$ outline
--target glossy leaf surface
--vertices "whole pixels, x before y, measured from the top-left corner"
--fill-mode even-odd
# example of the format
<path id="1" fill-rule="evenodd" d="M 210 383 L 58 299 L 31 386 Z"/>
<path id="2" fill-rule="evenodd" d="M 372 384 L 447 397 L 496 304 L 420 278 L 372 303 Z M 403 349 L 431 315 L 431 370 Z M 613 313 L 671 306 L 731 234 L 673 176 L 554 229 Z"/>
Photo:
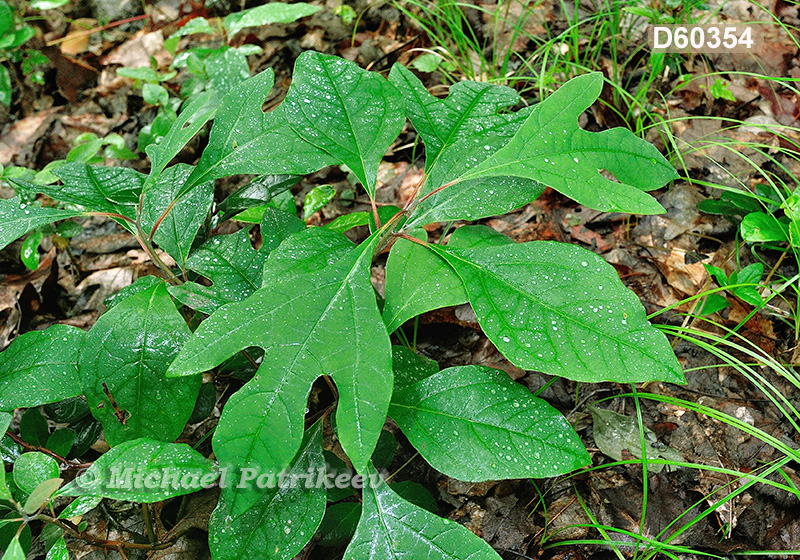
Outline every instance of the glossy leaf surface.
<path id="1" fill-rule="evenodd" d="M 54 325 L 45 330 L 28 332 L 16 338 L 8 348 L 0 354 L 0 410 L 11 410 L 22 407 L 34 407 L 42 404 L 51 403 L 79 395 L 81 391 L 81 383 L 77 366 L 77 359 L 84 340 L 85 333 L 74 327 L 63 325 Z"/>
<path id="2" fill-rule="evenodd" d="M 9 199 L 0 199 L 0 222 L 2 226 L 0 230 L 0 250 L 26 233 L 42 225 L 85 214 L 82 212 L 39 207 L 21 203 L 19 196 Z"/>
<path id="3" fill-rule="evenodd" d="M 470 250 L 444 249 L 434 245 L 429 246 L 454 268 L 464 283 L 470 302 L 485 333 L 503 355 L 519 367 L 586 382 L 612 381 L 637 382 L 652 380 L 683 382 L 683 374 L 667 339 L 646 320 L 644 308 L 635 295 L 623 285 L 614 269 L 599 256 L 580 247 L 554 242 L 539 241 Z"/>
<path id="4" fill-rule="evenodd" d="M 580 440 L 561 413 L 541 399 L 533 397 L 527 389 L 515 383 L 503 372 L 480 366 L 465 366 L 446 369 L 393 394 L 390 415 L 398 424 L 414 446 L 433 467 L 450 477 L 472 482 L 520 478 L 541 478 L 557 476 L 588 464 L 590 459 Z"/>
<path id="5" fill-rule="evenodd" d="M 257 467 L 266 472 L 276 472 L 287 465 L 299 447 L 308 392 L 314 379 L 321 375 L 330 375 L 336 383 L 340 397 L 336 417 L 340 442 L 356 467 L 363 468 L 371 455 L 385 419 L 392 387 L 390 343 L 378 311 L 370 278 L 370 267 L 375 237 L 355 248 L 343 235 L 320 228 L 314 228 L 294 235 L 271 254 L 265 267 L 264 287 L 244 301 L 222 307 L 202 324 L 181 351 L 170 369 L 170 375 L 185 375 L 212 368 L 242 349 L 255 346 L 265 349 L 263 362 L 255 377 L 229 400 L 215 435 L 214 446 L 220 461 L 242 467 Z"/>
<path id="6" fill-rule="evenodd" d="M 619 211 L 646 214 L 664 213 L 664 209 L 649 195 L 644 192 L 660 187 L 677 176 L 675 171 L 654 146 L 640 139 L 626 129 L 616 128 L 595 134 L 578 128 L 578 116 L 598 98 L 604 81 L 600 72 L 574 78 L 533 108 L 528 118 L 510 142 L 476 167 L 465 172 L 460 179 L 465 180 L 486 177 L 516 177 L 530 179 L 551 187 L 583 205 L 602 211 Z M 603 177 L 599 170 L 610 171 L 620 182 L 615 182 Z"/>
<path id="7" fill-rule="evenodd" d="M 307 50 L 296 61 L 292 85 L 285 100 L 286 116 L 291 127 L 304 139 L 349 167 L 365 187 L 370 196 L 374 196 L 378 166 L 384 155 L 399 133 L 405 120 L 404 101 L 399 91 L 379 74 L 361 69 L 353 62 Z"/>
<path id="8" fill-rule="evenodd" d="M 274 23 L 291 23 L 299 19 L 314 14 L 321 8 L 304 2 L 289 4 L 278 2 L 272 2 L 267 4 L 227 15 L 222 21 L 230 37 L 234 37 L 241 29 L 248 27 L 258 27 Z"/>
<path id="9" fill-rule="evenodd" d="M 214 560 L 249 560 L 253 558 L 276 560 L 290 560 L 308 543 L 322 520 L 325 511 L 326 495 L 325 486 L 315 484 L 319 471 L 324 473 L 325 465 L 322 452 L 322 436 L 321 423 L 310 429 L 298 454 L 287 469 L 282 484 L 278 477 L 274 477 L 274 485 L 268 479 L 264 481 L 269 487 L 264 489 L 262 497 L 246 511 L 239 513 L 231 511 L 225 493 L 220 497 L 220 501 L 211 518 L 209 528 L 209 543 Z M 314 478 L 310 484 L 305 485 L 310 472 Z M 257 478 L 250 483 L 255 485 Z"/>
<path id="10" fill-rule="evenodd" d="M 186 444 L 167 443 L 146 438 L 123 442 L 99 457 L 86 472 L 61 489 L 57 494 L 61 496 L 89 496 L 147 503 L 152 503 L 193 492 L 212 485 L 219 475 L 214 462 L 210 461 Z"/>
<path id="11" fill-rule="evenodd" d="M 88 333 L 79 361 L 84 393 L 93 415 L 103 424 L 106 440 L 113 446 L 125 441 L 145 437 L 169 441 L 178 437 L 192 412 L 201 380 L 199 376 L 176 379 L 165 379 L 165 371 L 190 333 L 185 321 L 175 308 L 164 283 L 160 282 L 124 300 L 100 317 Z"/>
<path id="12" fill-rule="evenodd" d="M 376 470 L 370 466 L 366 472 L 379 483 L 366 486 L 363 491 L 362 515 L 355 534 L 344 555 L 349 560 L 384 560 L 388 558 L 413 560 L 499 560 L 497 553 L 484 541 L 459 524 L 439 517 L 401 498 L 380 478 Z"/>

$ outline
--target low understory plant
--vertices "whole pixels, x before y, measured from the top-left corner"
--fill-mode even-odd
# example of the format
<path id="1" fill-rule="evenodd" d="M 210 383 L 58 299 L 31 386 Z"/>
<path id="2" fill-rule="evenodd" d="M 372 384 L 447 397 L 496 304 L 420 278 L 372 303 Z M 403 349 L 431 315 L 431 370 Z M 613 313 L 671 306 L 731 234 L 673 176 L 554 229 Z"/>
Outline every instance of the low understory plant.
<path id="1" fill-rule="evenodd" d="M 53 559 L 65 551 L 64 534 L 112 547 L 85 534 L 79 518 L 103 498 L 150 503 L 175 498 L 217 483 L 222 492 L 209 524 L 213 558 L 291 558 L 308 544 L 326 516 L 328 526 L 355 525 L 346 558 L 499 558 L 487 544 L 464 528 L 420 507 L 403 486 L 389 485 L 379 475 L 382 429 L 389 415 L 428 464 L 448 476 L 471 482 L 561 475 L 590 463 L 577 434 L 557 410 L 496 370 L 477 365 L 443 369 L 404 346 L 393 346 L 391 335 L 419 313 L 469 302 L 486 336 L 515 366 L 583 382 L 683 381 L 682 371 L 665 336 L 650 325 L 636 296 L 624 287 L 613 268 L 592 252 L 567 244 L 541 241 L 518 243 L 484 226 L 459 227 L 444 243 L 428 243 L 423 225 L 501 215 L 530 202 L 549 186 L 594 210 L 654 214 L 664 210 L 647 192 L 675 178 L 675 171 L 654 147 L 621 128 L 592 134 L 579 128 L 578 117 L 599 96 L 603 78 L 597 73 L 574 78 L 538 105 L 512 112 L 521 98 L 510 88 L 475 82 L 455 83 L 446 99 L 433 98 L 409 70 L 395 65 L 387 79 L 336 57 L 307 51 L 298 58 L 286 100 L 267 114 L 261 109 L 274 84 L 271 69 L 236 84 L 222 100 L 208 91 L 191 98 L 161 141 L 147 147 L 151 173 L 72 162 L 53 170 L 63 184 L 36 185 L 18 179 L 12 182 L 19 193 L 42 193 L 64 204 L 56 208 L 22 203 L 19 197 L 0 201 L 0 247 L 45 224 L 92 215 L 107 215 L 132 232 L 166 277 L 142 277 L 108 302 L 108 309 L 87 332 L 63 324 L 19 336 L 0 356 L 0 410 L 26 409 L 17 438 L 41 449 L 16 455 L 13 475 L 0 483 L 12 537 L 5 547 L 9 558 L 21 558 L 28 525 L 46 521 Z M 311 227 L 273 200 L 304 176 L 330 165 L 344 165 L 357 177 L 371 201 L 371 212 L 347 215 L 326 227 Z M 425 180 L 402 209 L 377 208 L 378 165 L 408 120 L 426 145 Z M 213 458 L 177 442 L 188 420 L 209 415 L 209 383 L 202 384 L 204 371 L 219 376 L 224 370 L 246 381 L 225 403 L 213 436 Z M 332 428 L 335 447 L 364 482 L 359 501 L 319 483 L 335 458 L 322 450 L 322 433 Z M 100 424 L 109 448 L 80 476 L 61 487 L 61 472 L 86 459 L 85 431 Z M 168 163 L 213 118 L 208 144 L 196 166 Z M 240 212 L 259 217 L 260 248 L 253 247 L 249 228 L 220 235 L 218 225 Z M 258 177 L 215 207 L 214 179 L 251 173 Z M 334 397 L 331 405 L 308 411 L 311 386 L 323 377 Z M 371 282 L 372 262 L 387 249 L 385 299 L 378 296 Z M 340 232 L 368 223 L 371 235 L 356 245 Z M 175 535 L 150 535 L 148 548 L 167 547 Z M 41 410 L 62 427 L 50 434 Z M 78 498 L 57 513 L 70 495 Z"/>

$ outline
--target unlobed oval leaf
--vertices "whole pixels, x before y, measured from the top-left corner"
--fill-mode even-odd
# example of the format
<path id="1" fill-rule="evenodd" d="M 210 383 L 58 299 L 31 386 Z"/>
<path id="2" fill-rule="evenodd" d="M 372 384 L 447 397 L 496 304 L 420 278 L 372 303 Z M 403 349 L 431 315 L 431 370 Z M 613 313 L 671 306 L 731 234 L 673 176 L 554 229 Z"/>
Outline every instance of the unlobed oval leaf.
<path id="1" fill-rule="evenodd" d="M 511 380 L 505 373 L 482 366 L 464 366 L 447 369 L 394 393 L 390 413 L 417 450 L 434 468 L 451 477 L 470 482 L 518 478 L 540 478 L 557 476 L 588 464 L 590 459 L 580 440 L 562 415 L 554 408 Z"/>
<path id="2" fill-rule="evenodd" d="M 82 474 L 57 492 L 58 496 L 98 497 L 146 503 L 153 503 L 194 492 L 211 486 L 219 476 L 219 471 L 214 462 L 207 459 L 188 445 L 162 442 L 147 438 L 125 441 L 102 455 Z"/>
<path id="3" fill-rule="evenodd" d="M 44 404 L 57 402 L 81 394 L 81 382 L 77 365 L 78 358 L 86 333 L 74 327 L 63 325 L 54 325 L 45 330 L 26 333 L 17 337 L 7 349 L 0 354 L 0 410 L 11 410 L 22 407 L 33 407 Z"/>
<path id="4" fill-rule="evenodd" d="M 25 453 L 19 456 L 14 463 L 14 468 L 13 472 L 14 482 L 18 488 L 27 494 L 31 494 L 45 481 L 58 478 L 59 470 L 58 463 L 51 457 L 43 453 L 34 451 Z"/>
<path id="5" fill-rule="evenodd" d="M 201 381 L 200 375 L 178 379 L 167 379 L 164 374 L 180 348 L 190 335 L 189 328 L 170 298 L 164 283 L 159 282 L 120 302 L 100 317 L 88 333 L 79 360 L 83 390 L 93 415 L 103 424 L 106 439 L 112 446 L 124 441 L 144 437 L 171 441 L 179 436 L 194 407 Z"/>
<path id="6" fill-rule="evenodd" d="M 502 354 L 519 367 L 586 382 L 612 381 L 639 382 L 654 380 L 684 382 L 682 370 L 665 336 L 648 323 L 641 301 L 623 285 L 614 269 L 600 257 L 587 250 L 563 243 L 538 241 L 470 250 L 459 250 L 432 245 L 428 246 L 446 260 L 460 275 L 481 328 Z"/>
<path id="7" fill-rule="evenodd" d="M 0 199 L 0 237 L 0 250 L 26 233 L 40 226 L 72 217 L 83 215 L 85 212 L 40 207 L 22 203 L 19 196 L 8 199 Z"/>

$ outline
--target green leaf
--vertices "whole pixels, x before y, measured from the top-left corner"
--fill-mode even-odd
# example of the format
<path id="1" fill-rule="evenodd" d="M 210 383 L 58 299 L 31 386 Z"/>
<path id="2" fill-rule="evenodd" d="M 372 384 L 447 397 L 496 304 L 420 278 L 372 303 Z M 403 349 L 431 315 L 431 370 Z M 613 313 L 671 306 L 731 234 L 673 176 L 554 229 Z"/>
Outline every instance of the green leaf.
<path id="1" fill-rule="evenodd" d="M 4 468 L 0 470 L 0 500 L 6 501 L 10 501 L 13 499 L 7 483 L 5 470 Z M 11 414 L 4 412 L 0 412 L 0 437 L 6 437 L 6 432 L 8 429 L 13 416 Z"/>
<path id="2" fill-rule="evenodd" d="M 32 494 L 40 484 L 48 480 L 58 478 L 59 472 L 58 463 L 51 457 L 39 452 L 28 452 L 23 454 L 15 461 L 13 472 L 14 482 L 18 488 L 27 494 Z"/>
<path id="3" fill-rule="evenodd" d="M 460 278 L 446 261 L 419 244 L 399 238 L 391 249 L 386 265 L 385 305 L 383 311 L 383 318 L 388 332 L 393 332 L 409 319 L 431 310 L 466 303 L 468 298 Z M 428 238 L 424 230 L 414 230 L 410 234 L 423 240 Z"/>
<path id="4" fill-rule="evenodd" d="M 160 78 L 156 70 L 152 68 L 144 66 L 145 67 L 123 67 L 116 70 L 117 75 L 149 83 L 156 83 L 160 81 Z"/>
<path id="5" fill-rule="evenodd" d="M 20 420 L 20 437 L 28 443 L 32 445 L 40 447 L 45 446 L 50 435 L 48 423 L 40 408 L 34 407 L 26 410 L 23 414 Z"/>
<path id="6" fill-rule="evenodd" d="M 192 166 L 179 163 L 168 168 L 159 177 L 155 184 L 144 193 L 141 221 L 146 233 L 149 233 L 156 222 L 166 210 L 171 209 L 157 229 L 153 240 L 175 260 L 182 270 L 198 231 L 205 220 L 213 204 L 214 183 L 208 182 L 200 185 L 184 197 L 178 198 L 182 186 L 192 171 Z"/>
<path id="7" fill-rule="evenodd" d="M 398 482 L 394 482 L 390 484 L 391 489 L 404 499 L 421 508 L 435 514 L 438 510 L 438 504 L 432 494 L 422 485 L 411 481 L 402 481 Z"/>
<path id="8" fill-rule="evenodd" d="M 182 379 L 166 379 L 164 373 L 182 345 L 190 337 L 190 331 L 169 297 L 165 284 L 161 282 L 124 300 L 100 317 L 88 333 L 79 360 L 84 393 L 93 415 L 103 424 L 106 440 L 113 446 L 128 440 L 145 437 L 171 441 L 179 436 L 193 409 L 201 380 L 200 375 Z"/>
<path id="9" fill-rule="evenodd" d="M 436 362 L 428 358 L 421 356 L 410 349 L 403 346 L 392 346 L 392 363 L 394 375 L 394 391 L 396 392 L 439 372 L 439 367 Z"/>
<path id="10" fill-rule="evenodd" d="M 448 476 L 469 482 L 521 478 L 543 478 L 561 475 L 590 463 L 590 459 L 580 440 L 564 417 L 554 408 L 542 400 L 534 397 L 526 388 L 515 383 L 503 372 L 480 366 L 465 366 L 446 369 L 394 394 L 389 414 L 398 424 L 410 441 L 431 466 Z"/>
<path id="11" fill-rule="evenodd" d="M 20 252 L 20 257 L 23 264 L 30 270 L 34 271 L 38 268 L 39 262 L 39 254 L 38 250 L 43 237 L 42 231 L 38 230 L 31 233 L 22 244 Z"/>
<path id="12" fill-rule="evenodd" d="M 293 234 L 306 230 L 306 224 L 295 215 L 275 207 L 267 205 L 260 221 L 260 231 L 262 238 L 262 246 L 261 251 L 266 252 L 272 251 Z"/>
<path id="13" fill-rule="evenodd" d="M 212 368 L 242 349 L 257 346 L 265 350 L 263 362 L 255 377 L 229 399 L 215 434 L 214 449 L 221 463 L 243 467 L 257 467 L 266 472 L 277 472 L 289 463 L 299 446 L 302 435 L 304 413 L 311 384 L 319 375 L 330 375 L 336 383 L 340 397 L 336 418 L 340 442 L 356 468 L 363 468 L 372 453 L 384 422 L 392 387 L 390 343 L 378 312 L 370 277 L 370 265 L 377 237 L 373 237 L 356 248 L 342 235 L 320 228 L 313 228 L 294 235 L 271 254 L 265 267 L 264 287 L 244 301 L 224 306 L 203 322 L 169 369 L 169 375 L 186 375 Z"/>
<path id="14" fill-rule="evenodd" d="M 291 4 L 272 2 L 267 4 L 228 15 L 223 19 L 223 24 L 228 33 L 229 39 L 246 27 L 259 27 L 273 23 L 292 23 L 302 18 L 313 14 L 320 10 L 320 7 L 300 2 Z"/>
<path id="15" fill-rule="evenodd" d="M 771 214 L 766 214 L 762 212 L 753 212 L 745 216 L 741 224 L 741 234 L 745 241 L 749 243 L 777 241 L 782 242 L 789 241 L 789 230 L 788 226 L 777 219 Z"/>
<path id="16" fill-rule="evenodd" d="M 342 233 L 359 226 L 370 225 L 370 213 L 363 211 L 353 212 L 336 217 L 334 220 L 324 226 L 332 231 Z"/>
<path id="17" fill-rule="evenodd" d="M 499 560 L 499 555 L 484 541 L 459 524 L 439 517 L 401 498 L 382 480 L 375 469 L 369 465 L 367 472 L 370 476 L 370 483 L 363 491 L 363 511 L 354 537 L 343 556 L 349 560 L 383 560 L 389 558 L 439 559 L 446 560 Z"/>
<path id="18" fill-rule="evenodd" d="M 64 479 L 58 478 L 42 481 L 30 495 L 23 506 L 23 510 L 26 514 L 31 515 L 41 508 L 50 498 L 61 485 Z"/>
<path id="19" fill-rule="evenodd" d="M 12 100 L 12 87 L 9 72 L 5 65 L 0 65 L 0 103 L 1 103 L 9 108 Z"/>
<path id="20" fill-rule="evenodd" d="M 0 230 L 0 250 L 26 233 L 42 225 L 85 214 L 83 212 L 39 207 L 21 203 L 20 196 L 9 199 L 0 199 L 0 222 L 3 226 Z"/>
<path id="21" fill-rule="evenodd" d="M 617 128 L 597 133 L 586 132 L 578 127 L 578 116 L 599 97 L 603 83 L 602 73 L 592 73 L 575 78 L 566 83 L 552 95 L 534 107 L 528 118 L 511 141 L 476 167 L 467 171 L 460 179 L 465 180 L 486 177 L 516 177 L 530 179 L 551 187 L 581 204 L 597 210 L 653 214 L 663 213 L 665 209 L 644 191 L 658 188 L 677 177 L 675 171 L 654 146 L 637 137 L 629 130 Z M 599 171 L 604 169 L 612 173 L 620 182 L 615 182 L 604 178 Z"/>
<path id="22" fill-rule="evenodd" d="M 72 428 L 57 428 L 49 437 L 45 446 L 46 448 L 63 457 L 66 457 L 75 442 L 77 438 L 77 433 Z"/>
<path id="23" fill-rule="evenodd" d="M 102 146 L 102 139 L 95 137 L 77 145 L 69 151 L 66 157 L 67 163 L 79 163 L 88 164 L 93 162 L 97 163 L 94 158 L 101 148 Z"/>
<path id="24" fill-rule="evenodd" d="M 81 516 L 95 508 L 104 499 L 100 496 L 81 496 L 70 503 L 58 516 L 59 519 L 69 519 Z"/>
<path id="25" fill-rule="evenodd" d="M 19 536 L 15 534 L 6 550 L 2 557 L 5 560 L 26 560 L 26 554 L 23 550 L 20 544 L 19 540 Z"/>
<path id="26" fill-rule="evenodd" d="M 69 560 L 69 554 L 63 534 L 53 545 L 47 553 L 45 560 Z"/>
<path id="27" fill-rule="evenodd" d="M 30 8 L 41 10 L 48 10 L 53 9 L 67 5 L 69 2 L 69 0 L 33 0 L 29 5 Z"/>
<path id="28" fill-rule="evenodd" d="M 335 159 L 323 151 L 305 142 L 287 123 L 283 104 L 269 113 L 264 113 L 261 108 L 264 101 L 270 94 L 273 84 L 273 71 L 269 69 L 237 85 L 224 97 L 211 131 L 208 144 L 193 173 L 183 187 L 183 191 L 188 191 L 195 185 L 214 179 L 231 175 L 250 173 L 262 175 L 275 174 L 306 175 L 334 163 Z"/>
<path id="29" fill-rule="evenodd" d="M 320 210 L 332 200 L 336 194 L 336 190 L 329 184 L 313 188 L 305 197 L 303 208 L 303 219 L 307 220 L 315 213 Z"/>
<path id="30" fill-rule="evenodd" d="M 699 314 L 703 316 L 717 312 L 730 306 L 730 304 L 724 296 L 715 293 L 708 296 L 701 309 Z"/>
<path id="31" fill-rule="evenodd" d="M 211 82 L 213 88 L 222 96 L 229 92 L 237 85 L 250 78 L 250 72 L 249 65 L 244 55 L 236 49 L 225 49 L 224 51 L 212 54 L 205 61 L 205 70 Z"/>
<path id="32" fill-rule="evenodd" d="M 715 266 L 706 264 L 702 264 L 711 277 L 713 277 L 716 282 L 720 287 L 724 287 L 728 286 L 728 278 L 723 269 Z"/>
<path id="33" fill-rule="evenodd" d="M 361 505 L 356 502 L 347 502 L 330 505 L 327 509 L 318 531 L 320 536 L 319 545 L 325 547 L 335 547 L 342 546 L 350 541 L 355 532 L 357 526 L 361 515 Z"/>
<path id="34" fill-rule="evenodd" d="M 10 30 L 11 30 L 14 23 L 14 13 L 12 7 L 4 0 L 0 1 L 0 36 L 4 35 Z"/>
<path id="35" fill-rule="evenodd" d="M 63 181 L 63 185 L 48 185 L 34 184 L 19 180 L 11 180 L 15 187 L 25 192 L 44 194 L 59 201 L 83 206 L 92 211 L 118 213 L 131 217 L 135 217 L 134 205 L 138 203 L 145 176 L 130 168 L 97 166 L 74 162 L 59 167 L 52 172 Z"/>
<path id="36" fill-rule="evenodd" d="M 404 101 L 399 91 L 379 74 L 361 69 L 353 62 L 307 50 L 297 58 L 291 87 L 284 102 L 286 117 L 291 127 L 305 140 L 334 157 L 337 161 L 348 166 L 364 186 L 370 197 L 374 197 L 378 167 L 384 155 L 401 130 L 405 120 Z"/>
<path id="37" fill-rule="evenodd" d="M 169 92 L 161 85 L 149 83 L 144 83 L 142 91 L 143 99 L 145 103 L 153 105 L 167 105 L 169 101 Z"/>
<path id="38" fill-rule="evenodd" d="M 181 28 L 169 37 L 171 39 L 173 38 L 196 34 L 216 34 L 216 31 L 205 18 L 200 17 L 196 17 L 191 19 Z"/>
<path id="39" fill-rule="evenodd" d="M 261 206 L 272 201 L 273 197 L 285 192 L 299 182 L 300 177 L 293 175 L 267 175 L 255 179 L 250 183 L 231 194 L 216 207 L 219 212 L 228 212 Z"/>
<path id="40" fill-rule="evenodd" d="M 214 560 L 248 560 L 252 558 L 276 560 L 289 560 L 299 553 L 312 537 L 320 524 L 325 513 L 326 493 L 324 485 L 315 483 L 319 473 L 324 473 L 325 465 L 322 452 L 322 434 L 321 423 L 317 422 L 308 432 L 297 456 L 286 470 L 282 483 L 276 476 L 273 483 L 262 490 L 263 496 L 247 510 L 238 512 L 230 506 L 224 492 L 209 522 L 209 544 Z M 256 485 L 257 478 L 248 484 Z M 309 482 L 309 475 L 314 479 Z"/>
<path id="41" fill-rule="evenodd" d="M 193 282 L 170 288 L 170 292 L 183 303 L 206 314 L 210 314 L 223 305 L 245 299 L 261 286 L 264 264 L 268 253 L 253 249 L 247 228 L 228 235 L 216 236 L 194 251 L 186 262 L 186 267 L 211 280 L 213 284 L 210 288 Z"/>
<path id="42" fill-rule="evenodd" d="M 219 98 L 214 92 L 210 91 L 193 96 L 183 108 L 178 117 L 158 143 L 148 145 L 145 150 L 151 161 L 151 170 L 144 187 L 145 191 L 153 187 L 166 166 L 209 120 L 214 117 L 220 102 Z M 197 181 L 192 186 L 205 182 L 206 181 Z M 187 188 L 178 195 L 180 196 L 185 192 Z"/>
<path id="43" fill-rule="evenodd" d="M 538 241 L 470 250 L 458 250 L 429 245 L 454 268 L 464 283 L 470 302 L 485 333 L 502 354 L 519 367 L 586 382 L 612 381 L 635 382 L 654 380 L 684 383 L 681 368 L 665 336 L 647 322 L 643 306 L 633 293 L 623 285 L 614 269 L 596 254 L 579 247 L 555 242 Z"/>
<path id="44" fill-rule="evenodd" d="M 404 239 L 398 239 L 391 251 L 386 266 L 386 300 L 383 313 L 388 332 L 393 332 L 406 321 L 425 312 L 444 307 L 466 303 L 468 299 L 461 280 L 449 264 L 422 246 Z M 514 243 L 511 239 L 485 226 L 465 226 L 456 230 L 450 238 L 448 246 L 454 248 L 479 248 Z M 426 241 L 426 233 L 419 229 L 419 238 Z"/>
<path id="45" fill-rule="evenodd" d="M 212 485 L 220 475 L 214 463 L 206 458 L 186 444 L 166 443 L 147 438 L 123 442 L 99 457 L 87 471 L 60 490 L 57 496 L 88 496 L 147 503 L 154 503 L 193 492 Z"/>
<path id="46" fill-rule="evenodd" d="M 401 65 L 395 64 L 390 74 L 390 80 L 406 98 L 409 118 L 425 143 L 427 180 L 420 194 L 426 195 L 448 182 L 455 180 L 467 169 L 475 166 L 509 142 L 530 113 L 529 109 L 512 112 L 500 112 L 520 102 L 522 98 L 511 88 L 476 82 L 464 81 L 453 85 L 447 98 L 442 101 L 430 95 L 419 79 Z M 433 222 L 455 219 L 475 219 L 504 213 L 537 198 L 545 188 L 538 183 L 524 179 L 503 177 L 477 181 L 465 181 L 451 186 L 435 194 L 416 208 L 410 220 L 410 225 L 422 225 Z"/>

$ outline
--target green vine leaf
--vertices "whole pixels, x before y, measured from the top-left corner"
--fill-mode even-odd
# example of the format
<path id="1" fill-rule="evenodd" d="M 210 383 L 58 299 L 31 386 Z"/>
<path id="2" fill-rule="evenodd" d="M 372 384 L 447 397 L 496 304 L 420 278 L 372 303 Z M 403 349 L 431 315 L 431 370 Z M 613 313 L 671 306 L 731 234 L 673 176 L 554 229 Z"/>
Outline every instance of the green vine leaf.
<path id="1" fill-rule="evenodd" d="M 274 74 L 270 68 L 238 84 L 224 97 L 210 134 L 208 147 L 204 151 L 195 169 L 181 189 L 179 196 L 201 183 L 230 175 L 250 173 L 262 175 L 275 174 L 305 175 L 335 163 L 335 159 L 326 152 L 306 142 L 288 125 L 283 104 L 271 112 L 263 113 L 261 106 L 273 88 Z"/>
<path id="2" fill-rule="evenodd" d="M 514 382 L 503 372 L 480 366 L 463 366 L 443 370 L 394 394 L 389 414 L 396 421 L 410 441 L 431 466 L 450 477 L 471 482 L 520 478 L 541 478 L 558 476 L 590 463 L 590 459 L 580 440 L 564 417 L 554 408 Z"/>
<path id="3" fill-rule="evenodd" d="M 614 269 L 599 256 L 580 247 L 554 242 L 539 241 L 470 250 L 459 250 L 432 245 L 428 247 L 448 262 L 460 276 L 482 329 L 502 354 L 519 367 L 586 382 L 612 381 L 635 382 L 657 380 L 684 383 L 681 368 L 665 336 L 648 323 L 643 306 L 635 295 L 623 285 Z"/>
<path id="4" fill-rule="evenodd" d="M 79 366 L 83 391 L 94 417 L 102 423 L 108 443 L 113 446 L 128 440 L 147 437 L 171 442 L 179 436 L 192 412 L 199 390 L 201 379 L 199 375 L 180 379 L 166 379 L 164 373 L 182 345 L 190 336 L 189 328 L 170 298 L 165 285 L 162 281 L 116 304 L 113 308 L 102 315 L 87 334 L 79 359 Z"/>
<path id="5" fill-rule="evenodd" d="M 263 267 L 267 257 L 267 252 L 253 249 L 247 228 L 228 235 L 219 235 L 212 238 L 193 252 L 186 262 L 186 267 L 212 281 L 212 286 L 208 287 L 192 282 L 187 282 L 182 285 L 170 287 L 169 292 L 186 305 L 209 315 L 223 305 L 245 299 L 261 286 Z"/>
<path id="6" fill-rule="evenodd" d="M 370 481 L 363 491 L 362 515 L 353 538 L 344 555 L 349 560 L 384 560 L 388 558 L 400 558 L 456 560 L 499 560 L 499 556 L 488 544 L 461 525 L 437 516 L 401 498 L 381 478 L 377 471 L 370 465 L 367 469 Z"/>
<path id="7" fill-rule="evenodd" d="M 216 465 L 186 444 L 167 443 L 147 438 L 142 438 L 121 443 L 100 456 L 84 473 L 57 492 L 56 496 L 97 497 L 145 503 L 154 503 L 193 492 L 211 486 L 220 475 Z"/>
<path id="8" fill-rule="evenodd" d="M 378 311 L 370 278 L 370 265 L 377 237 L 373 237 L 356 247 L 340 234 L 321 228 L 314 228 L 294 235 L 270 255 L 265 267 L 264 287 L 244 301 L 224 306 L 204 321 L 181 351 L 168 373 L 173 376 L 190 374 L 215 367 L 240 350 L 255 346 L 264 349 L 263 363 L 252 380 L 230 398 L 214 437 L 214 448 L 220 462 L 244 468 L 258 468 L 265 472 L 277 472 L 290 463 L 302 440 L 304 413 L 311 384 L 319 375 L 330 375 L 336 383 L 340 397 L 336 418 L 340 442 L 357 469 L 363 469 L 372 454 L 385 419 L 392 388 L 390 342 Z"/>
<path id="9" fill-rule="evenodd" d="M 600 96 L 603 82 L 602 73 L 593 73 L 574 78 L 533 108 L 528 118 L 510 142 L 488 158 L 461 176 L 461 180 L 495 177 L 514 177 L 530 179 L 551 187 L 581 204 L 600 211 L 619 211 L 644 214 L 664 213 L 664 209 L 650 196 L 643 192 L 658 188 L 677 177 L 675 170 L 654 146 L 619 127 L 594 134 L 578 127 L 578 116 Z M 615 182 L 603 177 L 599 170 L 610 171 L 620 182 Z"/>
<path id="10" fill-rule="evenodd" d="M 44 208 L 22 203 L 20 197 L 16 196 L 10 199 L 0 199 L 0 222 L 2 226 L 0 230 L 0 250 L 26 233 L 40 226 L 57 221 L 86 214 L 84 212 L 68 210 L 62 210 L 51 208 Z"/>
<path id="11" fill-rule="evenodd" d="M 45 330 L 28 332 L 16 338 L 8 348 L 0 354 L 0 410 L 12 411 L 21 407 L 32 407 L 60 401 L 81 394 L 81 382 L 77 366 L 78 357 L 84 341 L 85 333 L 74 327 L 63 325 L 54 325 Z"/>
<path id="12" fill-rule="evenodd" d="M 374 197 L 378 166 L 389 147 L 399 134 L 405 120 L 404 98 L 393 85 L 379 74 L 361 69 L 356 64 L 337 57 L 325 55 L 312 51 L 306 51 L 299 56 L 296 62 L 292 85 L 285 100 L 286 116 L 291 127 L 308 142 L 329 154 L 338 161 L 348 166 L 362 183 L 370 196 Z"/>
<path id="13" fill-rule="evenodd" d="M 192 171 L 192 166 L 179 163 L 165 170 L 151 188 L 145 192 L 143 199 L 141 222 L 145 232 L 149 234 L 152 228 L 165 211 L 177 200 L 174 206 L 159 225 L 153 238 L 157 245 L 170 255 L 181 269 L 185 268 L 185 263 L 199 229 L 205 220 L 213 202 L 214 186 L 213 182 L 206 182 L 196 187 L 187 195 L 179 199 L 178 196 L 185 181 Z"/>
<path id="14" fill-rule="evenodd" d="M 209 544 L 214 560 L 248 560 L 252 558 L 260 558 L 272 560 L 289 560 L 299 553 L 309 541 L 319 526 L 325 513 L 326 493 L 324 485 L 305 485 L 309 472 L 315 477 L 326 471 L 322 450 L 322 424 L 318 423 L 307 432 L 298 454 L 287 469 L 282 483 L 275 477 L 275 484 L 265 489 L 263 495 L 253 506 L 241 513 L 231 512 L 224 492 L 212 515 L 209 524 Z"/>

